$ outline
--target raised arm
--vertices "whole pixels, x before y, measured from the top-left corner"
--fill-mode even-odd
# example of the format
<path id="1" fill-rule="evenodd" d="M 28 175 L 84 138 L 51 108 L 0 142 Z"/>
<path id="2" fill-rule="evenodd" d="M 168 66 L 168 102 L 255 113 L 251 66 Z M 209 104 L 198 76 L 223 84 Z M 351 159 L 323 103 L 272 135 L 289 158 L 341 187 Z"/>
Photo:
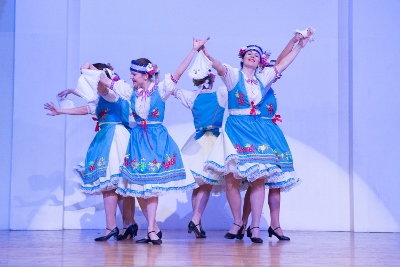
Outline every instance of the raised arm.
<path id="1" fill-rule="evenodd" d="M 101 75 L 100 78 L 98 85 L 97 90 L 102 96 L 106 96 L 107 95 L 112 82 L 111 78 L 110 80 L 105 74 L 103 75 Z M 95 67 L 90 63 L 85 63 L 81 68 L 82 69 L 84 69 L 99 70 Z"/>
<path id="2" fill-rule="evenodd" d="M 46 109 L 50 111 L 50 113 L 45 114 L 49 116 L 54 116 L 63 114 L 72 115 L 83 115 L 90 114 L 87 106 L 82 106 L 74 108 L 68 109 L 59 109 L 51 102 L 49 103 L 45 103 L 44 105 L 44 109 Z"/>
<path id="3" fill-rule="evenodd" d="M 206 57 L 212 62 L 212 66 L 217 72 L 220 76 L 226 75 L 225 74 L 225 70 L 226 72 L 224 65 L 218 60 L 212 57 L 206 49 L 204 45 L 202 48 L 202 49 Z"/>
<path id="4" fill-rule="evenodd" d="M 287 56 L 283 58 L 279 64 L 275 64 L 274 68 L 280 73 L 282 73 L 293 61 L 299 53 L 300 53 L 301 49 L 305 47 L 309 40 L 309 37 L 305 37 L 307 38 L 302 38 L 292 51 L 291 50 Z"/>
<path id="5" fill-rule="evenodd" d="M 187 56 L 180 65 L 177 70 L 173 73 L 173 77 L 177 80 L 179 80 L 184 71 L 186 70 L 197 51 L 211 38 L 209 37 L 206 38 L 202 40 L 200 40 L 193 38 L 193 47 L 192 49 Z"/>
<path id="6" fill-rule="evenodd" d="M 280 54 L 276 60 L 275 65 L 279 64 L 283 58 L 287 56 L 292 50 L 294 46 L 302 37 L 303 36 L 299 33 L 296 33 L 291 39 L 283 50 Z"/>

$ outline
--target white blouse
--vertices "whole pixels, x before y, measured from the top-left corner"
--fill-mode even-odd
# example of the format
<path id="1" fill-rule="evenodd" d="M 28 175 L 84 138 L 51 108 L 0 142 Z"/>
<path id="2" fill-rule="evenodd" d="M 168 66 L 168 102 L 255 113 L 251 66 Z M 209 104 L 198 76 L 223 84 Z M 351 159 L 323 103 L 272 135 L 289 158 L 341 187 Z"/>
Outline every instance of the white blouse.
<path id="1" fill-rule="evenodd" d="M 130 102 L 132 95 L 136 93 L 133 89 L 131 85 L 122 80 L 118 80 L 120 81 L 115 82 L 112 90 L 109 90 L 107 101 L 114 100 L 111 102 L 117 101 L 119 97 Z M 138 96 L 136 96 L 135 107 L 135 111 L 142 119 L 147 119 L 149 113 L 151 96 L 146 96 L 146 94 L 141 94 Z M 164 80 L 158 83 L 158 91 L 164 103 L 176 88 L 176 84 L 171 80 L 171 74 L 166 74 Z M 154 87 L 155 83 L 152 82 L 149 86 L 145 91 L 150 91 Z M 137 90 L 143 90 L 141 87 Z"/>
<path id="2" fill-rule="evenodd" d="M 190 109 L 192 109 L 194 104 L 194 102 L 199 94 L 203 94 L 212 93 L 214 92 L 211 90 L 198 89 L 193 91 L 187 90 L 176 89 L 174 93 L 174 96 L 186 107 Z M 217 100 L 220 106 L 222 107 L 226 107 L 227 102 L 228 98 L 227 90 L 225 86 L 221 86 L 216 90 Z"/>
<path id="3" fill-rule="evenodd" d="M 223 64 L 226 68 L 226 72 L 224 76 L 220 76 L 222 80 L 226 86 L 227 90 L 230 91 L 235 87 L 239 80 L 239 68 L 234 68 L 227 64 Z M 249 78 L 242 72 L 245 82 L 245 86 L 249 102 L 254 101 L 254 104 L 258 104 L 261 100 L 262 96 L 261 88 L 258 84 L 250 83 L 252 84 L 246 82 Z M 270 88 L 275 79 L 275 72 L 272 68 L 268 67 L 263 70 L 251 78 L 256 81 L 256 77 L 260 79 L 266 89 Z"/>

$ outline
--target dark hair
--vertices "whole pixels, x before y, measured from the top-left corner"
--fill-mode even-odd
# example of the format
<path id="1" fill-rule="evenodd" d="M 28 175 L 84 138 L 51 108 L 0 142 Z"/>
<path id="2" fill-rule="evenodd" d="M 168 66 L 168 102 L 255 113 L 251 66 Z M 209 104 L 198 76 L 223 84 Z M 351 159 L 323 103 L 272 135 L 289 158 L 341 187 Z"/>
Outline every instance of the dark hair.
<path id="1" fill-rule="evenodd" d="M 99 70 L 102 70 L 108 68 L 108 66 L 106 64 L 102 63 L 96 63 L 92 65 Z M 110 79 L 112 79 L 109 75 L 109 73 L 107 72 L 105 72 L 106 76 Z"/>

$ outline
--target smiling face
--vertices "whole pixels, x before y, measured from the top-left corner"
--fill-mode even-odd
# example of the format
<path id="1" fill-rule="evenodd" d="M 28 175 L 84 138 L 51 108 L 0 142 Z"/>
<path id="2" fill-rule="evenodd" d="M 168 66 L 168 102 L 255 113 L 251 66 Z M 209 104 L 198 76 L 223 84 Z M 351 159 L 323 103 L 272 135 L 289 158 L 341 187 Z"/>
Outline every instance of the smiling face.
<path id="1" fill-rule="evenodd" d="M 138 72 L 132 71 L 130 77 L 132 81 L 134 87 L 135 86 L 136 86 L 144 88 L 145 83 L 148 81 L 148 74 L 143 74 Z"/>
<path id="2" fill-rule="evenodd" d="M 260 57 L 259 53 L 253 50 L 249 50 L 251 51 L 247 51 L 243 57 L 243 66 L 246 67 L 250 68 L 255 69 L 259 66 L 260 62 Z"/>

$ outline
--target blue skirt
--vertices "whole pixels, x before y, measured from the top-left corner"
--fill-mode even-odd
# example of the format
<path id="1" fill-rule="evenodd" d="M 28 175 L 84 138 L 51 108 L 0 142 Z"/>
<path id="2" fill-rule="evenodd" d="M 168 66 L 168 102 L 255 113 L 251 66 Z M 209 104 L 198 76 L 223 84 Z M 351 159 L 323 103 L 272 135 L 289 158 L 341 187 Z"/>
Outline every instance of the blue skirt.
<path id="1" fill-rule="evenodd" d="M 292 157 L 289 148 L 282 132 L 271 120 L 263 119 L 259 116 L 245 115 L 230 115 L 227 120 L 225 127 L 225 131 L 218 137 L 216 144 L 205 164 L 205 170 L 222 174 L 233 173 L 235 178 L 240 179 L 245 179 L 250 183 L 257 179 L 262 178 L 265 180 L 265 185 L 270 188 L 280 188 L 284 191 L 287 191 L 300 182 L 294 171 Z"/>
<path id="2" fill-rule="evenodd" d="M 192 176 L 187 177 L 178 146 L 169 134 L 166 128 L 160 124 L 147 124 L 145 129 L 139 126 L 136 127 L 131 130 L 131 135 L 124 162 L 120 169 L 121 175 L 125 180 L 124 186 L 119 186 L 116 192 L 122 195 L 140 197 L 146 198 L 156 196 L 175 191 L 185 191 L 198 187 Z"/>

